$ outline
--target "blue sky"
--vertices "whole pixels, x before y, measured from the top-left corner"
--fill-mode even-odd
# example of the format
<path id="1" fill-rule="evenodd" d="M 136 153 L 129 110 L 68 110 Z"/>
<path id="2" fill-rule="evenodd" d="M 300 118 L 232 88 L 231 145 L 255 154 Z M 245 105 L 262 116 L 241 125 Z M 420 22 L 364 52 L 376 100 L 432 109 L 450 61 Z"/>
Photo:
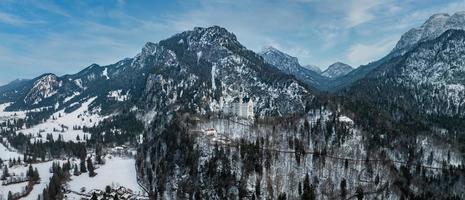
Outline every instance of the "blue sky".
<path id="1" fill-rule="evenodd" d="M 4 84 L 17 78 L 32 78 L 43 73 L 51 72 L 59 75 L 76 72 L 93 63 L 104 65 L 113 63 L 124 58 L 136 55 L 147 41 L 157 42 L 179 32 L 191 29 L 196 26 L 220 25 L 235 33 L 241 43 L 252 50 L 259 51 L 265 46 L 273 46 L 299 58 L 301 64 L 315 64 L 323 68 L 336 61 L 341 61 L 356 66 L 376 60 L 391 50 L 402 34 L 411 28 L 419 26 L 432 14 L 441 12 L 452 13 L 465 9 L 465 0 L 456 1 L 434 0 L 315 0 L 134 0 L 62 0 L 58 1 L 40 0 L 0 0 L 0 84 Z"/>

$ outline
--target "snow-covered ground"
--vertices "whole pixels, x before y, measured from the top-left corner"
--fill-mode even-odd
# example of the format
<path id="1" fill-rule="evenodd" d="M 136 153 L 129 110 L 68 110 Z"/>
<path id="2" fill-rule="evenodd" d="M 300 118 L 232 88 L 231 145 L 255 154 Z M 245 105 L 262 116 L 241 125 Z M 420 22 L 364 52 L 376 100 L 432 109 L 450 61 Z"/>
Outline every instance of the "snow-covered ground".
<path id="1" fill-rule="evenodd" d="M 10 150 L 7 148 L 1 143 L 0 144 L 0 159 L 3 159 L 1 160 L 6 161 L 10 159 L 10 158 L 13 159 L 13 158 L 17 159 L 18 157 L 22 158 L 22 154 L 17 153 L 19 152 L 13 151 L 12 151 L 10 147 Z"/>
<path id="2" fill-rule="evenodd" d="M 54 115 L 43 123 L 37 125 L 31 128 L 19 130 L 16 132 L 21 132 L 25 134 L 30 134 L 36 137 L 32 140 L 41 140 L 37 137 L 40 132 L 43 140 L 48 132 L 53 135 L 54 139 L 58 139 L 59 135 L 62 135 L 65 141 L 76 141 L 76 137 L 79 135 L 80 139 L 83 139 L 85 135 L 90 138 L 90 134 L 86 133 L 81 130 L 73 130 L 73 126 L 85 127 L 83 126 L 91 127 L 98 124 L 105 117 L 102 117 L 95 112 L 90 112 L 89 105 L 97 98 L 93 97 L 82 103 L 82 104 L 78 109 L 70 113 L 66 113 L 63 109 L 53 114 Z"/>
<path id="3" fill-rule="evenodd" d="M 97 174 L 95 177 L 89 177 L 88 173 L 84 173 L 79 176 L 72 176 L 70 181 L 68 183 L 70 191 L 81 192 L 81 188 L 85 187 L 87 192 L 95 189 L 104 190 L 107 185 L 111 186 L 114 188 L 121 186 L 132 190 L 134 194 L 145 196 L 145 192 L 137 183 L 135 167 L 135 161 L 133 158 L 111 157 L 106 157 L 106 163 L 95 170 Z M 33 189 L 29 195 L 23 199 L 29 200 L 27 199 L 35 200 L 38 196 L 42 194 L 43 190 L 49 183 L 52 174 L 50 171 L 53 163 L 58 160 L 43 163 L 33 164 L 33 168 L 37 168 L 41 179 L 40 183 L 35 185 Z M 0 199 L 6 199 L 9 191 L 15 193 L 24 191 L 27 182 L 15 184 L 6 186 L 0 185 Z M 9 168 L 10 174 L 25 175 L 28 169 L 28 166 L 19 165 Z M 79 195 L 71 194 L 67 194 L 68 199 L 80 199 Z M 74 161 L 78 164 L 79 161 Z M 61 163 L 65 161 L 60 161 Z"/>
<path id="4" fill-rule="evenodd" d="M 38 169 L 41 180 L 42 181 L 38 184 L 34 185 L 34 187 L 30 194 L 25 198 L 23 199 L 29 199 L 33 200 L 37 199 L 38 195 L 42 194 L 44 189 L 49 184 L 49 180 L 52 176 L 54 174 L 50 173 L 50 169 L 52 166 L 53 162 L 51 161 L 48 162 L 36 164 L 33 164 L 33 167 Z M 23 170 L 26 172 L 27 167 Z"/>
<path id="5" fill-rule="evenodd" d="M 8 194 L 10 191 L 14 194 L 15 193 L 23 193 L 21 192 L 25 191 L 25 187 L 26 187 L 28 183 L 27 182 L 23 182 L 23 183 L 14 184 L 5 186 L 1 185 L 0 186 L 0 199 L 7 199 L 8 195 Z"/>
<path id="6" fill-rule="evenodd" d="M 0 104 L 0 122 L 1 122 L 5 121 L 9 119 L 20 118 L 24 118 L 26 112 L 22 111 L 18 111 L 12 112 L 5 111 L 6 108 L 12 104 L 10 103 L 6 103 L 4 104 Z"/>
<path id="7" fill-rule="evenodd" d="M 111 157 L 106 157 L 106 163 L 94 171 L 98 174 L 94 177 L 89 177 L 88 173 L 84 173 L 79 176 L 72 176 L 71 181 L 67 184 L 69 185 L 69 189 L 76 192 L 80 192 L 81 188 L 85 187 L 87 192 L 93 189 L 97 189 L 104 190 L 106 186 L 114 186 L 112 187 L 124 186 L 124 187 L 132 190 L 136 194 L 144 194 L 144 190 L 138 185 L 136 175 L 135 165 L 135 161 L 133 158 Z M 74 199 L 73 194 L 68 199 Z"/>
<path id="8" fill-rule="evenodd" d="M 33 168 L 37 168 L 41 179 L 40 183 L 35 185 L 33 189 L 30 194 L 26 197 L 21 199 L 29 200 L 27 199 L 36 200 L 38 195 L 42 194 L 43 190 L 49 183 L 49 180 L 53 174 L 49 172 L 53 162 L 50 161 L 48 162 L 33 164 L 32 165 Z M 0 185 L 0 196 L 6 199 L 9 191 L 15 193 L 24 191 L 27 182 L 22 182 L 24 183 L 13 184 L 5 186 Z M 21 175 L 21 174 L 25 175 L 28 169 L 28 166 L 21 165 L 17 165 L 9 168 L 9 173 L 12 174 Z"/>

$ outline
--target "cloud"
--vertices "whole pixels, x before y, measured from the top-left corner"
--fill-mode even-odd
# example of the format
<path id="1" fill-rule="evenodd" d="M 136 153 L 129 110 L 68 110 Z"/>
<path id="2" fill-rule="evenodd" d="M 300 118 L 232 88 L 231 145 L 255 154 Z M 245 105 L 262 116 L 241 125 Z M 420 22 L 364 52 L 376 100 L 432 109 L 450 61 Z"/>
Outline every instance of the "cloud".
<path id="1" fill-rule="evenodd" d="M 355 1 L 352 1 L 352 2 L 348 11 L 346 19 L 349 27 L 354 27 L 358 25 L 366 22 L 371 20 L 376 17 L 375 16 L 372 12 L 375 7 L 380 5 L 380 1 L 376 0 L 359 0 Z"/>
<path id="2" fill-rule="evenodd" d="M 43 0 L 44 1 L 27 1 L 27 3 L 25 3 L 29 6 L 32 6 L 40 10 L 55 14 L 60 15 L 66 17 L 71 17 L 71 15 L 65 10 L 59 6 L 53 3 Z"/>
<path id="3" fill-rule="evenodd" d="M 43 21 L 33 20 L 28 20 L 21 17 L 19 17 L 15 15 L 0 11 L 0 23 L 17 26 L 22 26 L 28 24 L 32 24 L 43 23 Z"/>
<path id="4" fill-rule="evenodd" d="M 346 56 L 346 58 L 351 66 L 357 67 L 363 64 L 374 61 L 388 54 L 392 50 L 399 38 L 397 37 L 391 37 L 381 40 L 383 41 L 372 43 L 358 43 L 350 46 Z"/>

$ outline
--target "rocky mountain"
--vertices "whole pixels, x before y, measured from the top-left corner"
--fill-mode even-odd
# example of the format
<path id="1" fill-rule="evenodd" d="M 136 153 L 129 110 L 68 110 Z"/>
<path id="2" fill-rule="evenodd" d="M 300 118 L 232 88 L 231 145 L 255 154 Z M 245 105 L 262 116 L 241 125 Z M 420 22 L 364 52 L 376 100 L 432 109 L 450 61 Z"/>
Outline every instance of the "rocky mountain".
<path id="1" fill-rule="evenodd" d="M 306 67 L 302 67 L 299 63 L 297 58 L 280 51 L 273 47 L 265 47 L 260 53 L 266 62 L 274 66 L 279 70 L 287 74 L 295 76 L 296 78 L 312 87 L 321 88 L 325 85 L 328 80 L 327 78 L 322 76 L 317 72 Z"/>
<path id="2" fill-rule="evenodd" d="M 457 12 L 451 16 L 446 13 L 442 13 L 433 15 L 421 26 L 417 28 L 413 28 L 403 35 L 392 52 L 404 53 L 406 52 L 419 42 L 435 39 L 446 31 L 453 29 L 461 30 L 465 29 L 465 12 Z"/>
<path id="3" fill-rule="evenodd" d="M 279 71 L 264 61 L 262 57 L 247 49 L 238 42 L 235 35 L 220 27 L 215 26 L 207 28 L 198 28 L 178 34 L 168 39 L 155 43 L 148 42 L 139 54 L 132 58 L 125 59 L 108 66 L 91 65 L 78 73 L 59 77 L 53 74 L 46 74 L 34 79 L 1 87 L 2 94 L 1 101 L 14 103 L 7 109 L 20 110 L 48 107 L 47 108 L 61 109 L 87 98 L 97 97 L 94 106 L 103 108 L 102 112 L 110 113 L 123 105 L 127 107 L 135 106 L 143 110 L 142 115 L 150 114 L 146 117 L 153 118 L 155 114 L 184 110 L 190 112 L 203 114 L 222 111 L 224 105 L 228 105 L 241 96 L 245 96 L 254 99 L 257 116 L 280 115 L 305 111 L 307 102 L 312 100 L 312 91 L 306 86 L 294 78 Z M 109 97 L 117 91 L 121 95 L 125 95 L 125 101 L 116 101 Z"/>
<path id="4" fill-rule="evenodd" d="M 463 30 L 465 26 L 465 12 L 457 12 L 451 16 L 448 14 L 437 14 L 433 15 L 421 26 L 417 28 L 414 28 L 403 34 L 401 38 L 391 52 L 387 55 L 379 60 L 361 66 L 353 70 L 345 76 L 340 77 L 330 82 L 325 89 L 331 91 L 338 91 L 349 87 L 357 81 L 367 76 L 371 72 L 381 66 L 388 64 L 391 60 L 408 52 L 419 43 L 428 41 L 436 38 L 446 31 L 456 29 Z"/>
<path id="5" fill-rule="evenodd" d="M 464 78 L 465 30 L 448 30 L 433 39 L 419 41 L 403 53 L 393 53 L 378 61 L 348 72 L 350 67 L 340 63 L 333 64 L 324 73 L 327 77 L 301 66 L 296 58 L 269 47 L 259 54 L 249 50 L 240 43 L 234 34 L 221 27 L 214 26 L 186 31 L 156 43 L 148 42 L 137 55 L 106 66 L 93 64 L 75 74 L 61 76 L 46 74 L 31 80 L 15 81 L 0 88 L 0 102 L 10 110 L 27 110 L 13 115 L 14 123 L 1 123 L 0 130 L 14 146 L 28 150 L 32 136 L 42 138 L 41 133 L 53 132 L 58 135 L 81 131 L 91 137 L 87 144 L 57 141 L 60 145 L 49 143 L 60 160 L 66 147 L 77 144 L 91 151 L 105 145 L 111 146 L 129 144 L 137 147 L 136 166 L 138 182 L 152 199 L 418 199 L 459 199 L 464 197 L 463 159 L 464 145 L 463 122 L 465 86 Z M 324 90 L 338 88 L 345 86 L 337 95 L 316 92 L 312 87 Z M 25 126 L 38 132 L 37 136 L 19 134 Z M 245 109 L 252 117 L 243 118 L 230 112 L 241 112 Z M 34 143 L 40 146 L 36 151 L 51 151 L 40 143 Z M 16 119 L 25 114 L 26 126 Z M 33 126 L 32 119 L 42 126 Z M 32 110 L 41 114 L 31 116 Z M 82 124 L 73 124 L 75 119 Z M 76 118 L 69 118 L 69 112 Z"/>
<path id="6" fill-rule="evenodd" d="M 354 92 L 353 96 L 360 96 L 363 92 L 368 98 L 386 106 L 392 106 L 411 114 L 408 115 L 418 114 L 425 116 L 448 117 L 456 116 L 463 117 L 464 109 L 464 102 L 462 97 L 464 93 L 464 79 L 465 69 L 462 64 L 465 53 L 463 44 L 465 21 L 465 12 L 460 12 L 452 15 L 444 14 L 436 14 L 430 17 L 421 27 L 412 29 L 404 34 L 392 52 L 383 59 L 358 68 L 347 76 L 360 81 L 356 81 L 349 91 Z"/>
<path id="7" fill-rule="evenodd" d="M 465 103 L 463 96 L 465 93 L 465 68 L 463 64 L 463 59 L 465 56 L 465 30 L 448 30 L 438 37 L 432 40 L 424 41 L 418 43 L 402 56 L 395 57 L 388 60 L 352 86 L 351 91 L 358 94 L 351 94 L 358 97 L 362 92 L 366 98 L 371 99 L 387 107 L 395 107 L 400 110 L 411 113 L 415 113 L 426 116 L 454 117 L 452 116 L 464 117 L 465 109 Z"/>
<path id="8" fill-rule="evenodd" d="M 325 70 L 321 73 L 324 76 L 330 78 L 337 78 L 345 75 L 351 72 L 353 69 L 351 66 L 344 63 L 339 62 L 335 62 L 337 63 L 332 64 Z"/>

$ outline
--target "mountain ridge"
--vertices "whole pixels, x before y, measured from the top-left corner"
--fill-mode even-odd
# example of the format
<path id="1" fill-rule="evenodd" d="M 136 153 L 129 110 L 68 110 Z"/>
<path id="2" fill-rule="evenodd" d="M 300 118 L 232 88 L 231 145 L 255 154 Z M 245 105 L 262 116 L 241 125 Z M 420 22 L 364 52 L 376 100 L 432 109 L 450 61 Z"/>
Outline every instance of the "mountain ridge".
<path id="1" fill-rule="evenodd" d="M 319 89 L 323 88 L 329 78 L 323 76 L 319 73 L 304 67 L 300 65 L 298 59 L 295 57 L 287 54 L 273 47 L 266 47 L 259 53 L 264 59 L 268 63 L 275 67 L 282 72 L 286 74 L 295 76 L 299 80 L 312 87 Z"/>
<path id="2" fill-rule="evenodd" d="M 328 68 L 321 73 L 322 75 L 332 79 L 344 76 L 349 73 L 355 69 L 353 67 L 347 64 L 341 62 L 338 62 L 331 64 Z"/>

